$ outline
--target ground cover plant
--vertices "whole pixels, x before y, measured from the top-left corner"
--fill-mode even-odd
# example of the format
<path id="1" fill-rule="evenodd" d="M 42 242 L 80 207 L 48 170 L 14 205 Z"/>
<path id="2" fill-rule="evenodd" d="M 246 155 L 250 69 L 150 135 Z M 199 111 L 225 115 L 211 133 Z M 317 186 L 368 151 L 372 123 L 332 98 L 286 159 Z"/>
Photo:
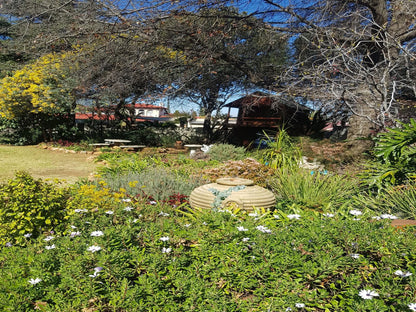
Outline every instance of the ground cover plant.
<path id="1" fill-rule="evenodd" d="M 293 213 L 278 211 L 266 214 L 258 213 L 245 214 L 232 211 L 217 211 L 181 210 L 165 204 L 146 204 L 119 195 L 111 208 L 74 208 L 66 226 L 60 228 L 60 233 L 48 232 L 35 239 L 23 234 L 27 246 L 9 244 L 1 248 L 0 257 L 1 265 L 0 306 L 3 311 L 28 311 L 36 308 L 45 311 L 152 311 L 287 311 L 291 310 L 312 311 L 407 311 L 409 305 L 415 302 L 415 282 L 414 229 L 397 230 L 390 226 L 386 218 L 370 223 L 371 216 L 354 210 L 334 215 L 307 212 Z"/>

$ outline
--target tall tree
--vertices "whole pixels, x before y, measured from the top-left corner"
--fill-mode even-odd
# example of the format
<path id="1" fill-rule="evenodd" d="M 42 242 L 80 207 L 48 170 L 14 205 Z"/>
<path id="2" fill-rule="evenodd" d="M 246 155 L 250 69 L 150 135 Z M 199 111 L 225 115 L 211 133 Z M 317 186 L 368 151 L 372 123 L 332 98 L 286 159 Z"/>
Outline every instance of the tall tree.
<path id="1" fill-rule="evenodd" d="M 280 1 L 264 0 L 256 13 L 274 21 L 275 29 L 285 31 L 297 39 L 297 58 L 279 85 L 295 94 L 304 95 L 332 106 L 333 110 L 341 105 L 349 110 L 350 116 L 349 139 L 365 138 L 391 124 L 400 108 L 400 99 L 405 97 L 416 99 L 416 26 L 416 3 L 412 0 L 345 0 L 289 1 L 287 6 Z"/>
<path id="2" fill-rule="evenodd" d="M 8 30 L 14 31 L 15 40 L 9 46 L 19 48 L 27 53 L 33 52 L 41 54 L 51 50 L 73 49 L 74 44 L 79 44 L 83 47 L 77 65 L 79 69 L 79 89 L 117 100 L 121 110 L 125 98 L 136 97 L 156 91 L 176 90 L 175 94 L 197 99 L 206 116 L 205 132 L 208 137 L 212 137 L 211 115 L 215 110 L 219 111 L 224 103 L 219 98 L 233 88 L 252 85 L 269 85 L 274 82 L 277 75 L 277 66 L 285 62 L 286 51 L 285 40 L 262 21 L 256 18 L 240 14 L 236 10 L 226 7 L 214 9 L 209 2 L 187 1 L 124 1 L 98 0 L 80 1 L 58 0 L 52 3 L 46 0 L 5 1 L 0 12 L 14 17 Z M 175 88 L 166 89 L 167 85 Z"/>
<path id="3" fill-rule="evenodd" d="M 139 96 L 155 87 L 160 69 L 167 68 L 166 64 L 157 63 L 159 53 L 155 48 L 158 44 L 153 40 L 147 23 L 152 23 L 162 10 L 163 1 L 156 3 L 149 1 L 75 0 L 15 0 L 11 1 L 5 0 L 0 8 L 0 13 L 9 19 L 9 23 L 0 24 L 0 30 L 12 35 L 12 40 L 4 41 L 2 52 L 13 53 L 17 51 L 29 59 L 34 59 L 44 54 L 56 51 L 77 50 L 76 71 L 73 72 L 78 82 L 75 94 L 81 97 L 92 96 L 109 100 L 119 104 L 119 111 L 122 111 L 123 99 L 133 96 Z M 165 4 L 163 10 L 169 10 L 170 4 Z"/>
<path id="4" fill-rule="evenodd" d="M 205 119 L 203 131 L 208 141 L 214 139 L 214 129 L 216 124 L 213 120 L 213 113 L 220 114 L 228 97 L 245 88 L 269 86 L 276 82 L 279 72 L 279 68 L 285 64 L 287 59 L 286 39 L 274 31 L 262 20 L 240 13 L 235 8 L 223 7 L 218 9 L 213 8 L 200 10 L 196 12 L 183 11 L 176 13 L 156 24 L 156 32 L 164 46 L 175 52 L 175 72 L 171 72 L 171 80 L 174 86 L 174 96 L 183 96 L 197 104 L 205 115 Z"/>

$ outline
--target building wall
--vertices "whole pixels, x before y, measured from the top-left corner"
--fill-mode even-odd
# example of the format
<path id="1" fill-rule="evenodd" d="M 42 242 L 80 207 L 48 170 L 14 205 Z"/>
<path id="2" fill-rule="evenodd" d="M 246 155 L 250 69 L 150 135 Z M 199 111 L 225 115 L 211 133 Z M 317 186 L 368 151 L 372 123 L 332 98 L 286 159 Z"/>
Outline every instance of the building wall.
<path id="1" fill-rule="evenodd" d="M 161 110 L 157 109 L 137 108 L 135 110 L 135 115 L 138 116 L 138 115 L 146 117 L 160 117 L 161 115 Z"/>

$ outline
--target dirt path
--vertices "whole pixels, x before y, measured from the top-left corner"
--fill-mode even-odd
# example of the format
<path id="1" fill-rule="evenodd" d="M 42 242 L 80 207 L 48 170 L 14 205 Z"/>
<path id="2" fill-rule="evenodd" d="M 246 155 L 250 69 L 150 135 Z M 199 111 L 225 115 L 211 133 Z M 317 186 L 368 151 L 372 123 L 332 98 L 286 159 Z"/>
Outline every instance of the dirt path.
<path id="1" fill-rule="evenodd" d="M 62 151 L 54 151 L 41 148 L 37 146 L 12 146 L 0 145 L 0 182 L 4 182 L 13 177 L 16 171 L 24 170 L 30 173 L 33 177 L 45 179 L 56 179 L 65 180 L 69 183 L 73 183 L 82 178 L 86 178 L 92 174 L 96 169 L 99 166 L 93 162 L 93 158 L 91 154 L 70 153 L 66 153 Z"/>

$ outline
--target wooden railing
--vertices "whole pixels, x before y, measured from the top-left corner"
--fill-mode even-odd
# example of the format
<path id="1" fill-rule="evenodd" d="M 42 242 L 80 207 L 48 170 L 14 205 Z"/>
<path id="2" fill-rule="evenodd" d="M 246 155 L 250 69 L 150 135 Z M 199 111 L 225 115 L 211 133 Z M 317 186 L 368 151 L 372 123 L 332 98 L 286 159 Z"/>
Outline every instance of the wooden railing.
<path id="1" fill-rule="evenodd" d="M 277 127 L 281 124 L 278 122 L 282 119 L 279 117 L 243 117 L 237 121 L 237 125 L 239 126 L 248 127 Z"/>

